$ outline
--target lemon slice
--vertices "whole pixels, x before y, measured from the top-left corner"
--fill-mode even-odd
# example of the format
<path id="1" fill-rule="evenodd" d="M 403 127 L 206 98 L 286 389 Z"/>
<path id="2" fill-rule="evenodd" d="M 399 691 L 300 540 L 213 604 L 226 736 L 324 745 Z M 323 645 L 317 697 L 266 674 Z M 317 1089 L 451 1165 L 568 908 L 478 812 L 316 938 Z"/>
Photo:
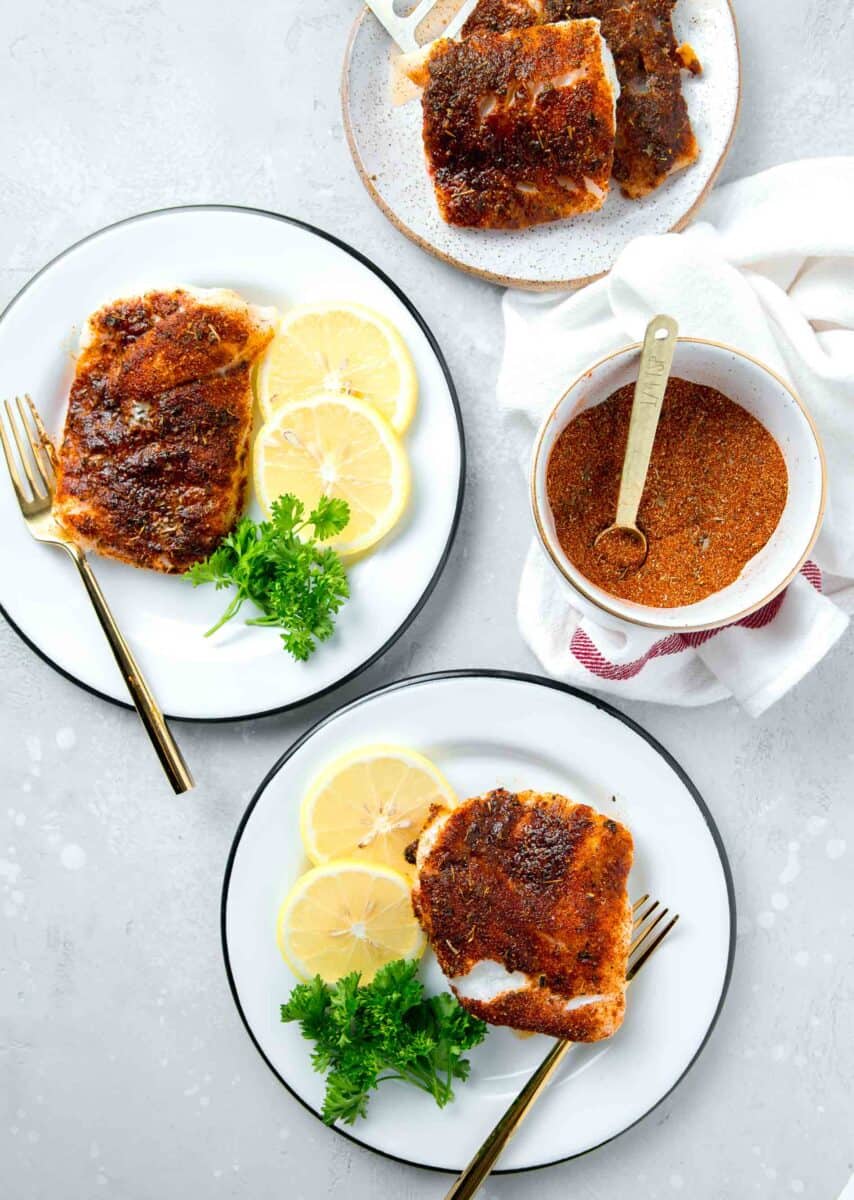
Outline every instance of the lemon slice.
<path id="1" fill-rule="evenodd" d="M 419 836 L 432 804 L 450 806 L 455 803 L 455 796 L 448 782 L 437 768 L 421 754 L 407 748 L 387 745 L 372 745 L 347 753 L 330 764 L 313 780 L 302 801 L 300 827 L 306 854 L 313 863 L 320 864 L 339 858 L 380 863 L 406 874 L 413 873 L 404 858 L 405 848 Z"/>
<path id="2" fill-rule="evenodd" d="M 274 340 L 260 363 L 257 378 L 258 399 L 266 421 L 283 405 L 322 392 L 342 392 L 364 400 L 380 412 L 396 432 L 402 433 L 410 423 L 416 409 L 418 386 L 413 361 L 401 336 L 388 320 L 369 309 L 356 304 L 325 304 L 295 308 L 285 315 Z"/>
<path id="3" fill-rule="evenodd" d="M 329 983 L 352 971 L 359 971 L 363 983 L 368 983 L 384 964 L 400 958 L 411 959 L 421 956 L 426 941 L 412 910 L 409 881 L 400 874 L 384 866 L 342 860 L 312 869 L 301 877 L 283 902 L 277 921 L 277 939 L 282 955 L 297 975 L 305 980 L 318 974 Z"/>
<path id="4" fill-rule="evenodd" d="M 365 402 L 346 395 L 320 394 L 279 408 L 257 434 L 254 450 L 254 479 L 258 502 L 269 516 L 273 500 L 290 491 L 301 499 L 309 512 L 323 494 L 345 499 L 350 507 L 350 519 L 342 533 L 328 542 L 342 555 L 356 555 L 370 548 L 392 528 L 404 510 L 410 493 L 410 472 L 406 451 L 383 418 Z"/>

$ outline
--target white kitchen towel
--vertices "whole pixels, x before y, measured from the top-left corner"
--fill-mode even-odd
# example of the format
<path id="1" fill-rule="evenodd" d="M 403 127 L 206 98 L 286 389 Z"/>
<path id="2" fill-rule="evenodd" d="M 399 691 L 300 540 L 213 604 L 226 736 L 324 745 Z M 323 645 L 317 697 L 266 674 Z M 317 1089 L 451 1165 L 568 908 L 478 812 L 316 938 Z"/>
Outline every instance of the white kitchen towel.
<path id="1" fill-rule="evenodd" d="M 752 354 L 790 380 L 813 415 L 823 439 L 829 478 L 828 513 L 811 561 L 778 601 L 738 625 L 710 634 L 664 636 L 603 616 L 603 625 L 582 615 L 536 541 L 532 543 L 523 569 L 518 598 L 519 629 L 549 675 L 628 698 L 695 706 L 734 696 L 750 715 L 759 715 L 804 676 L 842 636 L 854 605 L 854 158 L 826 158 L 787 164 L 715 190 L 697 222 L 683 233 L 638 238 L 626 247 L 608 276 L 573 294 L 533 294 L 508 291 L 504 297 L 505 349 L 497 387 L 498 398 L 527 470 L 534 431 L 566 387 L 596 360 L 642 336 L 649 318 L 661 311 L 677 317 L 681 334 L 721 341 Z"/>

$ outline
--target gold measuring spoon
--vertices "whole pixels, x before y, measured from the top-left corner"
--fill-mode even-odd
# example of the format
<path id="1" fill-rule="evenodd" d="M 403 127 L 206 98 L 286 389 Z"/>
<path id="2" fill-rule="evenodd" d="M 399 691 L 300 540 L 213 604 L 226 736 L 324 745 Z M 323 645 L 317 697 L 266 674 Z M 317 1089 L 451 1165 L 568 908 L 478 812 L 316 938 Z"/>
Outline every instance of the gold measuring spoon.
<path id="1" fill-rule="evenodd" d="M 615 522 L 599 533 L 593 544 L 616 565 L 639 567 L 646 558 L 648 548 L 646 535 L 637 527 L 637 515 L 644 488 L 673 358 L 678 332 L 678 323 L 668 315 L 658 315 L 648 323 L 642 348 L 639 371 L 634 396 L 620 485 Z"/>

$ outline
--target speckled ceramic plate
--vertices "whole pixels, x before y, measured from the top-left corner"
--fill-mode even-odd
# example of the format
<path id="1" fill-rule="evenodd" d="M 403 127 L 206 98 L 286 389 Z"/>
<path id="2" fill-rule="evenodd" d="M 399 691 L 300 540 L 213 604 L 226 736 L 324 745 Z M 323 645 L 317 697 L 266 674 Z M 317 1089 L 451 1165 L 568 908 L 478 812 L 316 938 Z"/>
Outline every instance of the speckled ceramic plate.
<path id="1" fill-rule="evenodd" d="M 284 1085 L 316 1115 L 322 1102 L 324 1081 L 310 1066 L 310 1049 L 294 1025 L 282 1025 L 278 1010 L 296 980 L 276 947 L 275 923 L 281 902 L 307 864 L 300 843 L 299 808 L 302 795 L 317 771 L 342 752 L 377 741 L 415 746 L 435 761 L 461 797 L 496 787 L 558 791 L 620 817 L 632 831 L 636 852 L 629 885 L 632 897 L 650 892 L 681 915 L 680 924 L 630 991 L 624 1025 L 610 1041 L 575 1047 L 500 1161 L 502 1170 L 525 1170 L 579 1155 L 613 1138 L 642 1118 L 670 1092 L 700 1054 L 721 1009 L 730 976 L 735 942 L 735 913 L 730 872 L 718 832 L 696 788 L 668 753 L 643 730 L 607 704 L 559 684 L 528 676 L 486 671 L 460 671 L 425 676 L 392 684 L 350 703 L 314 727 L 282 756 L 261 784 L 241 821 L 227 866 L 222 899 L 223 950 L 235 1002 L 255 1046 Z M 438 1110 L 431 1098 L 411 1087 L 389 1083 L 373 1095 L 367 1119 L 334 1130 L 376 1151 L 428 1168 L 460 1170 L 552 1044 L 546 1037 L 521 1038 L 496 1027 L 471 1055 L 472 1073 L 450 1108 Z M 431 952 L 422 960 L 425 985 L 434 993 L 447 985 Z"/>
<path id="2" fill-rule="evenodd" d="M 643 200 L 626 200 L 614 185 L 604 207 L 597 212 L 520 231 L 482 231 L 453 228 L 441 221 L 426 167 L 421 134 L 421 106 L 418 100 L 397 107 L 390 102 L 391 55 L 398 53 L 385 31 L 367 10 L 357 19 L 351 34 L 343 70 L 342 89 L 344 120 L 351 153 L 362 180 L 375 202 L 398 228 L 427 251 L 464 270 L 503 285 L 536 290 L 580 286 L 610 269 L 623 247 L 635 237 L 682 229 L 699 209 L 721 169 L 734 135 L 740 103 L 740 61 L 736 23 L 730 0 L 679 0 L 673 18 L 678 39 L 694 46 L 705 69 L 699 78 L 685 76 L 684 93 L 701 152 L 699 160 Z"/>
<path id="3" fill-rule="evenodd" d="M 88 315 L 109 300 L 174 283 L 233 288 L 251 302 L 285 309 L 299 303 L 355 298 L 389 318 L 402 333 L 416 365 L 420 405 L 405 440 L 412 471 L 412 498 L 403 519 L 372 553 L 348 568 L 352 596 L 339 614 L 334 635 L 304 664 L 285 655 L 277 630 L 248 627 L 238 618 L 209 640 L 202 636 L 224 610 L 224 595 L 211 588 L 193 589 L 186 580 L 90 555 L 105 594 L 165 713 L 186 719 L 229 720 L 264 714 L 301 704 L 344 682 L 369 665 L 402 633 L 429 595 L 447 559 L 461 508 L 464 473 L 462 424 L 453 384 L 436 341 L 410 301 L 369 261 L 337 239 L 303 223 L 271 213 L 227 206 L 196 206 L 150 213 L 112 226 L 71 247 L 36 275 L 0 316 L 0 397 L 30 392 L 53 436 L 61 435 L 80 327 Z M 16 565 L 0 577 L 0 610 L 35 650 L 72 680 L 104 697 L 126 705 L 127 692 L 88 599 L 71 563 L 62 552 L 34 541 L 23 524 L 8 480 L 0 478 L 0 550 L 6 563 Z M 250 515 L 262 516 L 253 500 Z"/>

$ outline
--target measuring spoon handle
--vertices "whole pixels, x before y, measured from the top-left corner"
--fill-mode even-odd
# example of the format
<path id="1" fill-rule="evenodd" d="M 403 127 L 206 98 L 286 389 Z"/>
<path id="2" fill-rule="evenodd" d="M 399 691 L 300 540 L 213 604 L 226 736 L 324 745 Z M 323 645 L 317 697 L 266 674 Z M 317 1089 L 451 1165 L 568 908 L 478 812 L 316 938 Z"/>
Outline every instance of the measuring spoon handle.
<path id="1" fill-rule="evenodd" d="M 635 389 L 617 507 L 616 526 L 636 526 L 637 515 L 643 492 L 676 344 L 678 325 L 674 319 L 665 315 L 658 315 L 652 319 L 647 327 L 642 348 L 639 372 Z"/>

